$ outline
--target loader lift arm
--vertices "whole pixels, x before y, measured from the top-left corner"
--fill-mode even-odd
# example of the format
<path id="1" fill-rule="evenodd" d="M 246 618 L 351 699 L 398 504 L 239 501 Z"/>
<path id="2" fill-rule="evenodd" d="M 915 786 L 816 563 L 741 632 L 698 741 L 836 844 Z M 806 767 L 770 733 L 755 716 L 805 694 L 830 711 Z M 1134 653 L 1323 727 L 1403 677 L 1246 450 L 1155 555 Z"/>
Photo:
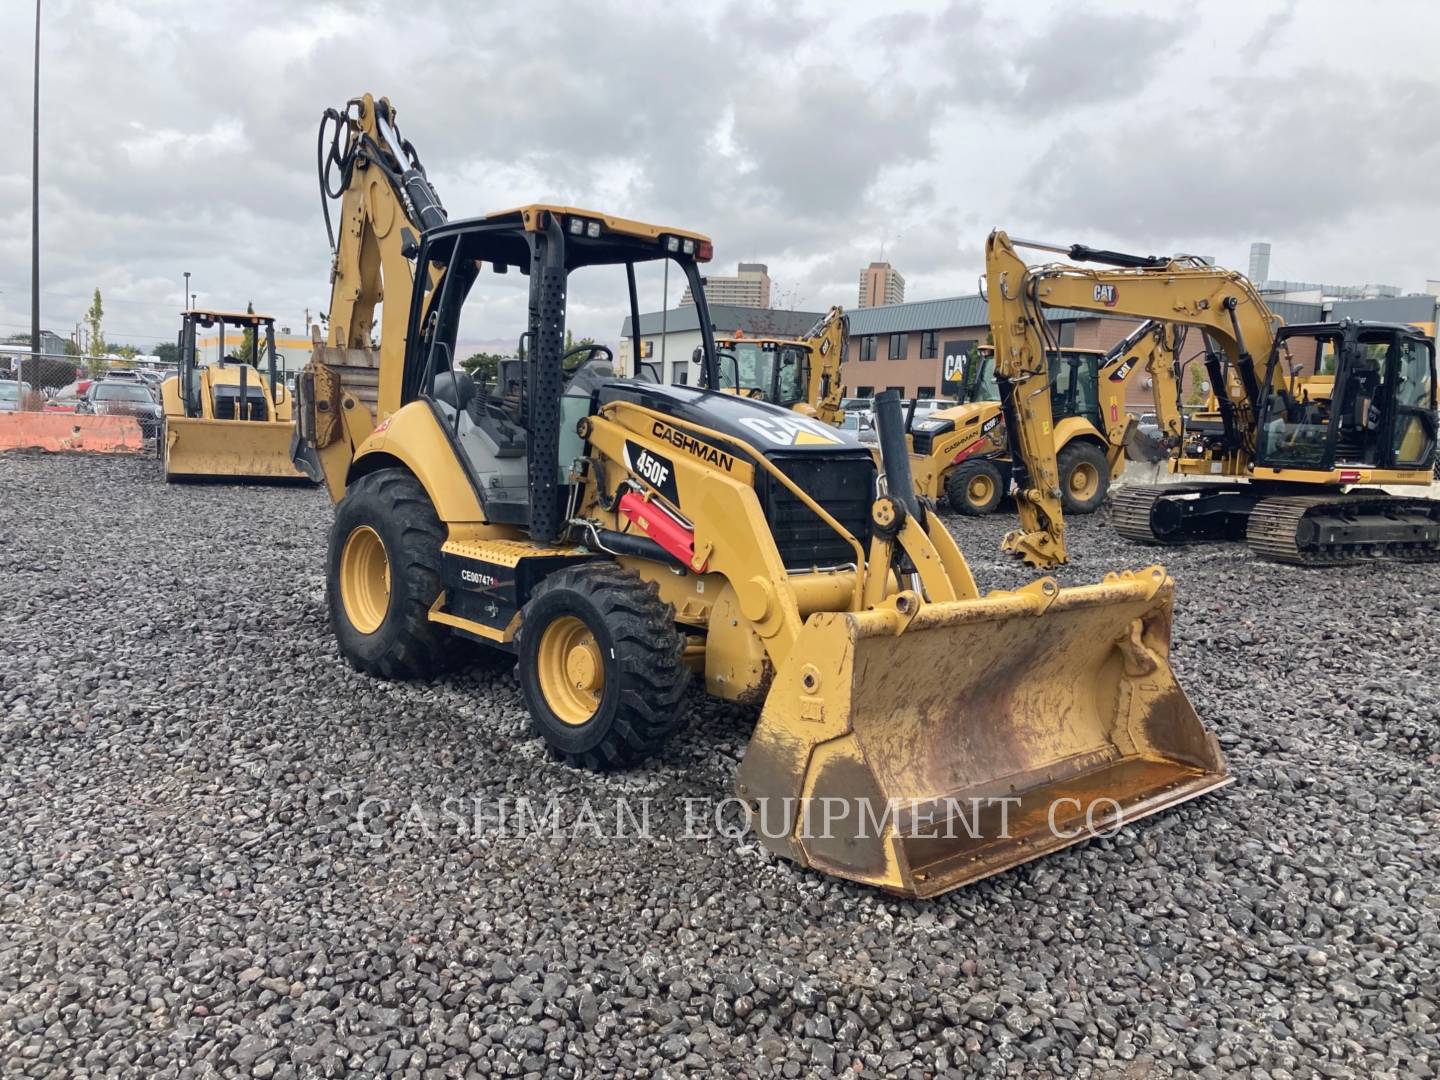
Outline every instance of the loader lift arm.
<path id="1" fill-rule="evenodd" d="M 1254 356 L 1268 356 L 1279 321 L 1243 274 L 1206 265 L 1198 259 L 1129 256 L 1081 247 L 1058 247 L 1013 240 L 998 229 L 986 241 L 986 278 L 997 370 L 1014 458 L 1020 529 L 1006 537 L 1005 548 L 1036 567 L 1053 566 L 1067 561 L 1045 361 L 1047 351 L 1057 348 L 1041 309 L 1048 306 L 1166 321 L 1200 329 L 1207 340 L 1206 366 L 1225 429 L 1225 442 L 1236 470 L 1254 454 L 1255 419 L 1263 396 Z M 1017 243 L 1111 263 L 1106 269 L 1092 269 L 1063 264 L 1028 266 L 1015 250 Z"/>

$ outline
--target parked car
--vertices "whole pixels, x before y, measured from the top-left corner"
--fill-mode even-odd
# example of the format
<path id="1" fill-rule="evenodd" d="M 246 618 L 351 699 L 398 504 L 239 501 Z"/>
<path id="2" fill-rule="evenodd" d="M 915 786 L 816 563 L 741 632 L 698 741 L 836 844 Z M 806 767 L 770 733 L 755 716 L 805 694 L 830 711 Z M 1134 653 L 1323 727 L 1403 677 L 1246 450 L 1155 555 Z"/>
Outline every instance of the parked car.
<path id="1" fill-rule="evenodd" d="M 87 378 L 78 380 L 62 387 L 47 399 L 44 406 L 45 411 L 74 413 L 93 381 Z"/>
<path id="2" fill-rule="evenodd" d="M 27 382 L 22 382 L 12 379 L 0 380 L 0 411 L 9 412 L 17 412 L 22 410 L 26 401 L 32 391 L 31 385 Z"/>
<path id="3" fill-rule="evenodd" d="M 949 399 L 927 398 L 915 399 L 915 415 L 917 419 L 923 418 L 940 409 L 953 407 L 957 403 Z M 903 407 L 908 412 L 910 402 L 906 402 Z"/>
<path id="4" fill-rule="evenodd" d="M 80 413 L 118 415 L 131 415 L 136 417 L 146 438 L 157 437 L 163 422 L 163 410 L 148 386 L 138 379 L 115 379 L 106 377 L 92 384 L 76 409 Z"/>

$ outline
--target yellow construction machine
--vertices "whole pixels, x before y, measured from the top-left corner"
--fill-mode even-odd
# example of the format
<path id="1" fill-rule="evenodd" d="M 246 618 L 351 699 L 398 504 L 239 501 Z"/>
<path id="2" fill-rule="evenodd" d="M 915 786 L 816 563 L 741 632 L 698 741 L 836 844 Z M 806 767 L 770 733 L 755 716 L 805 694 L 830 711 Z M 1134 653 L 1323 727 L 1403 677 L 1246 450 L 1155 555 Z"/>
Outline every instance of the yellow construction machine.
<path id="1" fill-rule="evenodd" d="M 842 308 L 835 306 L 803 337 L 748 336 L 740 332 L 718 338 L 720 389 L 785 407 L 836 426 L 843 420 L 841 369 L 848 349 L 849 321 Z"/>
<path id="2" fill-rule="evenodd" d="M 1178 544 L 1243 538 L 1261 559 L 1306 565 L 1336 565 L 1380 557 L 1428 561 L 1440 556 L 1440 500 L 1389 495 L 1377 485 L 1429 486 L 1436 457 L 1436 375 L 1434 342 L 1413 326 L 1352 320 L 1284 326 L 1244 275 L 1189 257 L 1145 256 L 1016 240 L 997 230 L 987 239 L 987 280 L 991 325 L 1007 425 L 1027 467 L 1017 478 L 1021 529 L 1006 539 L 1006 547 L 1037 567 L 1065 561 L 1064 528 L 1044 357 L 1053 346 L 1042 308 L 1059 307 L 1157 320 L 1200 331 L 1211 406 L 1188 419 L 1170 455 L 1171 472 L 1200 482 L 1128 487 L 1115 500 L 1112 519 L 1122 536 L 1148 544 Z M 1017 246 L 1050 251 L 1104 268 L 1058 263 L 1028 266 L 1015 250 Z"/>
<path id="3" fill-rule="evenodd" d="M 161 450 L 166 481 L 225 478 L 311 483 L 309 476 L 291 461 L 295 432 L 290 395 L 277 369 L 273 318 L 267 315 L 203 310 L 185 310 L 178 340 L 178 373 L 163 381 L 161 391 L 164 422 Z M 218 331 L 218 351 L 215 363 L 201 363 L 196 331 L 213 328 Z M 250 355 L 230 357 L 226 355 L 226 326 L 237 330 L 237 347 Z M 261 371 L 261 349 L 265 354 L 265 373 Z"/>
<path id="4" fill-rule="evenodd" d="M 337 504 L 327 560 L 328 614 L 342 654 L 356 669 L 387 679 L 425 676 L 457 661 L 466 642 L 512 652 L 533 728 L 565 762 L 589 768 L 619 767 L 656 753 L 686 722 L 686 689 L 694 677 L 715 697 L 761 706 L 735 788 L 764 844 L 800 864 L 911 896 L 932 896 L 1083 840 L 1089 829 L 1135 819 L 1217 788 L 1230 779 L 1222 756 L 1177 684 L 1168 660 L 1173 584 L 1160 568 L 1108 574 L 1101 584 L 1062 588 L 1052 579 L 982 596 L 951 534 L 913 491 L 898 395 L 876 399 L 880 457 L 841 430 L 773 404 L 701 387 L 616 379 L 606 346 L 564 347 L 568 296 L 603 282 L 626 297 L 637 335 L 636 267 L 671 259 L 694 295 L 707 386 L 719 386 L 719 360 L 699 269 L 713 254 L 706 236 L 568 206 L 536 205 L 450 222 L 387 100 L 365 96 L 325 115 L 335 127 L 321 186 L 341 199 L 328 341 L 300 379 L 299 424 Z M 490 335 L 498 307 L 485 306 L 494 273 L 527 278 L 528 302 L 513 360 L 480 385 L 454 367 L 459 334 L 478 307 Z M 348 389 L 344 371 L 365 369 L 374 305 L 384 288 L 376 412 Z"/>
<path id="5" fill-rule="evenodd" d="M 1135 419 L 1124 405 L 1128 380 L 1143 372 L 1152 378 L 1163 432 L 1178 443 L 1180 419 L 1174 391 L 1173 338 L 1162 324 L 1149 324 L 1108 352 L 1062 347 L 1048 353 L 1049 390 L 1061 504 L 1068 514 L 1089 514 L 1102 505 L 1112 480 L 1124 471 L 1127 454 L 1155 460 L 1163 448 L 1146 446 Z M 912 468 L 918 493 L 937 502 L 943 496 L 955 511 L 975 517 L 993 512 L 1010 488 L 1012 469 L 992 346 L 979 346 L 967 360 L 956 403 L 909 424 L 912 449 Z"/>

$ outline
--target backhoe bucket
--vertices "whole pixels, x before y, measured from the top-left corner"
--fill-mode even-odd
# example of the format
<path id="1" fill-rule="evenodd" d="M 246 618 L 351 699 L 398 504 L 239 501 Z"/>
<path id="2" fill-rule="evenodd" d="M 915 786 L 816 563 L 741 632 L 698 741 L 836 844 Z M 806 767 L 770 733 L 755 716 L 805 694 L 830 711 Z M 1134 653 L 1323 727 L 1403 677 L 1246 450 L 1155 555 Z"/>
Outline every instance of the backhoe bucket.
<path id="1" fill-rule="evenodd" d="M 291 459 L 291 450 L 294 424 L 282 421 L 214 420 L 169 416 L 165 422 L 163 450 L 166 480 L 230 478 L 280 482 L 314 483 Z"/>
<path id="2" fill-rule="evenodd" d="M 752 826 L 771 850 L 819 870 L 913 897 L 933 897 L 1221 787 L 1232 779 L 1214 737 L 1205 730 L 1168 664 L 1174 584 L 1159 566 L 1137 573 L 1111 574 L 1099 585 L 1060 589 L 1052 579 L 971 601 L 925 604 L 912 594 L 901 594 L 901 608 L 811 615 L 790 658 L 778 671 L 737 777 L 737 793 L 750 809 Z"/>

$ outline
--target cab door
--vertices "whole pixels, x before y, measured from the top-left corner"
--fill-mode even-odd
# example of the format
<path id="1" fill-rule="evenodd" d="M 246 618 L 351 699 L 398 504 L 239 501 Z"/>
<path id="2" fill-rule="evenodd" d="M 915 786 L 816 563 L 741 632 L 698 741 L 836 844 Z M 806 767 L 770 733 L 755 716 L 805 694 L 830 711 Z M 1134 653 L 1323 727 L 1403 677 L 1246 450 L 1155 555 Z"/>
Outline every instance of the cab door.
<path id="1" fill-rule="evenodd" d="M 1426 469 L 1432 464 L 1436 445 L 1436 388 L 1435 353 L 1433 343 L 1415 336 L 1397 334 L 1397 339 L 1389 350 L 1386 371 L 1390 418 L 1390 427 L 1385 463 L 1397 469 Z"/>

